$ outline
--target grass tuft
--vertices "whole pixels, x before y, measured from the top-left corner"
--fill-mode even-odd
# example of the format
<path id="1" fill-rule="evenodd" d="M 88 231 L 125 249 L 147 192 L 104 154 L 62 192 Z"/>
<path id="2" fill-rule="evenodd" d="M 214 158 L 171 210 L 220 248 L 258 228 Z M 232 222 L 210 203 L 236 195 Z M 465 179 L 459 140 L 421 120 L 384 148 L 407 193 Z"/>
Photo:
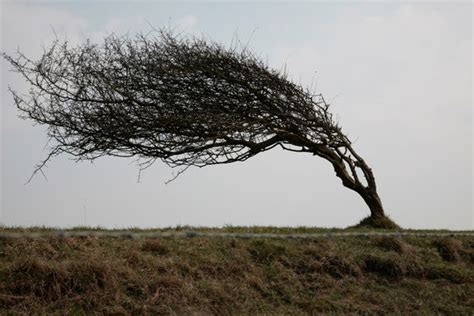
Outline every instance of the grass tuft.
<path id="1" fill-rule="evenodd" d="M 141 247 L 141 251 L 149 252 L 160 255 L 165 255 L 169 253 L 169 248 L 165 246 L 162 242 L 156 239 L 149 239 L 145 240 Z"/>
<path id="2" fill-rule="evenodd" d="M 383 249 L 390 251 L 394 251 L 401 254 L 407 252 L 409 248 L 405 242 L 400 238 L 392 236 L 381 236 L 375 239 L 375 245 Z"/>
<path id="3" fill-rule="evenodd" d="M 439 255 L 445 260 L 451 262 L 456 262 L 460 261 L 461 258 L 460 253 L 462 250 L 462 241 L 451 238 L 445 238 L 443 239 L 436 240 L 435 239 L 434 244 L 437 248 Z"/>
<path id="4" fill-rule="evenodd" d="M 380 257 L 369 254 L 364 260 L 363 265 L 364 270 L 369 272 L 373 272 L 385 277 L 391 278 L 399 280 L 403 278 L 407 273 L 406 267 L 404 263 L 400 258 L 396 256 L 386 257 Z"/>
<path id="5" fill-rule="evenodd" d="M 400 226 L 399 226 L 387 216 L 381 216 L 383 217 L 377 216 L 378 217 L 368 216 L 360 221 L 357 225 L 349 227 L 350 228 L 379 229 L 390 229 L 388 230 L 396 229 L 400 229 Z"/>

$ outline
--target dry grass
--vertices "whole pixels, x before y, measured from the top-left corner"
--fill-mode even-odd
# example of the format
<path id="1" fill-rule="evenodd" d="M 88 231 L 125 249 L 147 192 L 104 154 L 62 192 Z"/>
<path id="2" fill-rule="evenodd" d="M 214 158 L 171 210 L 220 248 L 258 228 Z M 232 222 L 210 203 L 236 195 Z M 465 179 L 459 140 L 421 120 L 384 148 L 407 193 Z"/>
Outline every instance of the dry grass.
<path id="1" fill-rule="evenodd" d="M 389 251 L 394 251 L 401 254 L 405 253 L 411 250 L 411 249 L 401 238 L 390 236 L 381 236 L 375 238 L 375 242 L 376 246 Z"/>
<path id="2" fill-rule="evenodd" d="M 435 240 L 433 244 L 437 247 L 439 254 L 444 260 L 452 262 L 456 262 L 460 260 L 461 258 L 460 253 L 462 250 L 462 241 L 451 238 L 443 238 L 445 239 Z"/>
<path id="3" fill-rule="evenodd" d="M 169 253 L 169 250 L 160 240 L 156 239 L 148 239 L 141 245 L 141 250 L 144 251 L 150 252 L 161 255 L 165 255 Z"/>
<path id="4" fill-rule="evenodd" d="M 130 239 L 110 238 L 68 238 L 0 239 L 0 314 L 114 314 L 118 315 L 139 314 L 188 314 L 203 315 L 252 314 L 362 313 L 366 314 L 474 314 L 474 262 L 472 258 L 474 239 L 468 237 L 444 239 L 424 237 L 358 237 L 315 240 L 286 240 L 207 238 Z"/>
<path id="5" fill-rule="evenodd" d="M 387 216 L 379 217 L 375 217 L 369 216 L 367 217 L 362 219 L 357 225 L 351 227 L 354 228 L 369 228 L 375 229 L 373 228 L 382 229 L 400 229 L 400 227 L 392 220 Z"/>

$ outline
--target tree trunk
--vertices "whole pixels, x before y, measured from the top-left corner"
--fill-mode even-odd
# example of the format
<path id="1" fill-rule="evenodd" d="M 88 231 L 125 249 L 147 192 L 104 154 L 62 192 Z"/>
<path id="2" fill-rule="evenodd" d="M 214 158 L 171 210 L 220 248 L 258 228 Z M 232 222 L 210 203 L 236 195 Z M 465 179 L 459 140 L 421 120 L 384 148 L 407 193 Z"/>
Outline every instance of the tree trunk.
<path id="1" fill-rule="evenodd" d="M 381 200 L 376 191 L 377 190 L 364 188 L 365 189 L 360 190 L 356 190 L 361 196 L 364 200 L 368 206 L 370 210 L 372 219 L 373 218 L 381 218 L 385 217 L 385 214 Z"/>
<path id="2" fill-rule="evenodd" d="M 381 200 L 377 193 L 375 179 L 372 171 L 361 157 L 357 156 L 358 160 L 358 165 L 352 164 L 352 168 L 347 169 L 344 160 L 331 154 L 326 152 L 325 155 L 317 154 L 330 161 L 333 166 L 337 176 L 341 179 L 344 186 L 358 193 L 366 203 L 370 210 L 372 219 L 381 219 L 386 218 Z M 367 184 L 365 185 L 361 183 L 357 176 L 355 169 L 356 167 L 361 169 Z"/>
<path id="3" fill-rule="evenodd" d="M 381 200 L 377 192 L 377 188 L 374 176 L 372 170 L 362 158 L 357 154 L 348 141 L 342 147 L 328 147 L 305 140 L 291 138 L 287 140 L 294 144 L 309 148 L 309 151 L 316 155 L 329 161 L 333 167 L 337 177 L 341 179 L 344 186 L 358 193 L 366 203 L 370 210 L 371 215 L 366 219 L 364 224 L 374 227 L 387 228 L 397 228 L 398 226 L 389 219 L 385 214 Z"/>

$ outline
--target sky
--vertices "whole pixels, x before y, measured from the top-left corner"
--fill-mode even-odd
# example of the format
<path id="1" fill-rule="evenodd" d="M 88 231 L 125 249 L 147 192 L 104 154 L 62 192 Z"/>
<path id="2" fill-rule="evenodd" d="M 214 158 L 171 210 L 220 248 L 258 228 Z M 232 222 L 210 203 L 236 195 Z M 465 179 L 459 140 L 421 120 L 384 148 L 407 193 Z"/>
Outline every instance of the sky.
<path id="1" fill-rule="evenodd" d="M 88 39 L 98 43 L 109 34 L 133 34 L 167 26 L 228 45 L 236 37 L 275 69 L 288 71 L 293 81 L 322 93 L 358 152 L 373 169 L 386 213 L 404 228 L 474 229 L 473 194 L 473 140 L 472 23 L 473 6 L 471 2 L 291 2 L 252 2 L 52 1 L 1 1 L 1 51 L 12 54 L 18 49 L 33 59 L 39 59 L 43 47 L 47 47 L 56 37 L 78 44 Z M 19 118 L 8 87 L 25 93 L 29 88 L 2 58 L 0 87 L 1 103 L 1 198 L 0 225 L 72 227 L 82 225 L 115 228 L 138 227 L 253 225 L 343 227 L 355 224 L 370 212 L 358 194 L 343 187 L 329 163 L 317 157 L 275 149 L 256 156 L 242 163 L 189 169 L 175 181 L 165 184 L 177 172 L 158 162 L 145 171 L 138 182 L 138 168 L 133 159 L 101 158 L 93 163 L 72 161 L 67 155 L 54 158 L 44 170 L 47 178 L 38 175 L 25 185 L 35 166 L 47 156 L 45 128 Z"/>

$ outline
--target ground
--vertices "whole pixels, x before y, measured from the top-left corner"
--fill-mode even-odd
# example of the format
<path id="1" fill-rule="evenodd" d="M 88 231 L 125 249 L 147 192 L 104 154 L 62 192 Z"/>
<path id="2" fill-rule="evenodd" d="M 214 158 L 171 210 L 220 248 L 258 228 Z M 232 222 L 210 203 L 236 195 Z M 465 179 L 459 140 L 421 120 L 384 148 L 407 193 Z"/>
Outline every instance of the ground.
<path id="1" fill-rule="evenodd" d="M 474 236 L 430 237 L 363 236 L 308 239 L 284 239 L 209 237 L 132 238 L 92 237 L 0 238 L 0 314 L 149 314 L 190 314 L 209 315 L 244 314 L 316 314 L 320 313 L 409 314 L 435 314 L 474 315 Z M 222 229 L 197 229 L 205 231 L 293 233 L 305 233 L 335 231 L 314 228 L 227 227 Z M 24 229 L 2 227 L 0 231 L 24 231 Z M 47 229 L 31 228 L 33 232 Z"/>

